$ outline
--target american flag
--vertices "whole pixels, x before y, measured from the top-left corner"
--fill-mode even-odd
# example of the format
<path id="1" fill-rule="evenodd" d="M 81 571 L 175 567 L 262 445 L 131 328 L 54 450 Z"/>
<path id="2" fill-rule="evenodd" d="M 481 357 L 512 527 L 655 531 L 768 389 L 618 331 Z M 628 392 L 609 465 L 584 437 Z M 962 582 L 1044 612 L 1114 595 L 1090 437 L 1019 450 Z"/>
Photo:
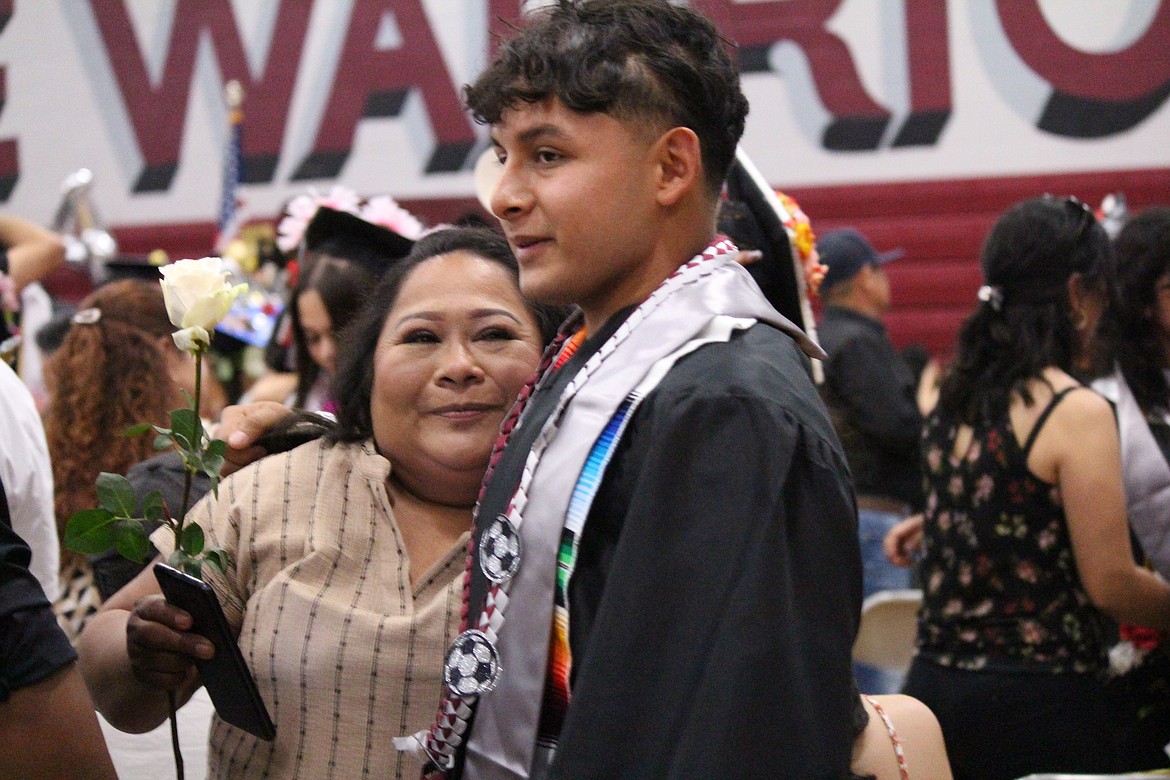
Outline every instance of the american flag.
<path id="1" fill-rule="evenodd" d="M 238 82 L 234 80 L 228 83 L 225 93 L 229 111 L 228 116 L 228 135 L 223 164 L 223 182 L 214 248 L 216 252 L 222 253 L 227 245 L 239 234 L 242 202 L 238 190 L 243 175 L 242 136 L 243 113 L 242 108 L 242 90 Z"/>

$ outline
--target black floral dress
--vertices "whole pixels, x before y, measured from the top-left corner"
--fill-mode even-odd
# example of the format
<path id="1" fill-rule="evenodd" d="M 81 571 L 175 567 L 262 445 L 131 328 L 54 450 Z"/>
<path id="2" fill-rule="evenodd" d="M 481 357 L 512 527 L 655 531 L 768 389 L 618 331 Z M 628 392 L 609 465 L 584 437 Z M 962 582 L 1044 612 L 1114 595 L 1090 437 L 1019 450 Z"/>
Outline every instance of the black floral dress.
<path id="1" fill-rule="evenodd" d="M 936 412 L 925 424 L 923 443 L 926 495 L 923 557 L 919 565 L 925 600 L 919 618 L 918 651 L 902 691 L 925 702 L 940 720 L 955 780 L 1008 780 L 1039 772 L 1111 772 L 1117 768 L 1116 718 L 1103 689 L 1108 627 L 1103 615 L 1092 605 L 1080 581 L 1059 490 L 1027 470 L 1028 453 L 1053 408 L 1066 394 L 1058 393 L 1042 413 L 1023 448 L 1007 419 L 975 428 L 971 446 L 960 456 L 953 455 L 960 424 Z"/>
<path id="2" fill-rule="evenodd" d="M 941 665 L 973 670 L 995 668 L 1032 671 L 1098 673 L 1105 668 L 1105 633 L 1101 616 L 1085 594 L 1077 569 L 1058 488 L 1035 477 L 1026 467 L 1028 452 L 1051 410 L 1068 391 L 1054 397 L 1022 449 L 1008 420 L 975 429 L 970 449 L 959 458 L 952 454 L 959 425 L 936 414 L 928 421 L 924 434 L 927 496 L 924 553 L 920 568 L 925 600 L 919 621 L 919 654 Z"/>

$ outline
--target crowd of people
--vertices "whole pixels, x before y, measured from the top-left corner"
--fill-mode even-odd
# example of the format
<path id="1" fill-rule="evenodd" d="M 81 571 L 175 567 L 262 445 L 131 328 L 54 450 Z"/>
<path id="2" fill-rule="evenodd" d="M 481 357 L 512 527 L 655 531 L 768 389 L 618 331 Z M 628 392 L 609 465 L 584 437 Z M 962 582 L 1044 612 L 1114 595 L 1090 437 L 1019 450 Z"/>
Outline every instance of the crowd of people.
<path id="1" fill-rule="evenodd" d="M 471 115 L 489 127 L 498 167 L 485 200 L 500 227 L 442 226 L 428 230 L 377 202 L 291 204 L 282 229 L 297 272 L 268 355 L 271 373 L 223 411 L 217 432 L 229 445 L 224 481 L 195 480 L 190 515 L 228 565 L 203 568 L 276 727 L 270 741 L 214 716 L 208 734 L 207 777 L 648 778 L 652 777 L 1019 778 L 1034 772 L 1099 773 L 1167 766 L 1170 718 L 1170 518 L 1170 206 L 1146 209 L 1110 237 L 1087 205 L 1071 197 L 1037 196 L 1008 207 L 986 238 L 980 260 L 984 280 L 948 364 L 910 365 L 881 324 L 892 294 L 883 266 L 896 258 L 850 228 L 820 236 L 822 312 L 818 343 L 774 307 L 744 266 L 754 261 L 718 230 L 721 195 L 749 109 L 733 62 L 715 26 L 697 11 L 662 0 L 579 0 L 535 11 L 464 93 Z M 46 362 L 44 420 L 17 375 L 0 363 L 0 544 L 0 738 L 18 758 L 0 777 L 114 777 L 96 716 L 130 734 L 156 730 L 202 686 L 199 667 L 217 651 L 183 610 L 167 602 L 148 562 L 79 554 L 59 545 L 70 516 L 96 504 L 99 472 L 130 473 L 135 488 L 174 491 L 184 464 L 122 431 L 143 421 L 160 426 L 196 383 L 194 362 L 174 345 L 162 291 L 153 281 L 104 283 L 78 305 Z M 916 654 L 904 682 L 851 664 L 863 597 L 908 586 L 922 589 Z M 0 222 L 4 275 L 25 284 L 63 260 L 53 235 Z M 166 527 L 150 536 L 156 562 L 174 552 Z M 282 434 L 309 420 L 307 442 Z"/>

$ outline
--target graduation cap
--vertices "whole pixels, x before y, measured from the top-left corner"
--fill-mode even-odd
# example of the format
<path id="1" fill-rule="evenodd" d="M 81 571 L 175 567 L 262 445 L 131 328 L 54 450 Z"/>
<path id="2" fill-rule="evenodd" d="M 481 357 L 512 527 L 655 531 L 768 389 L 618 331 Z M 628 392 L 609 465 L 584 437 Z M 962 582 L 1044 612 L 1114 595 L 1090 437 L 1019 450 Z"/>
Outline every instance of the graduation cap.
<path id="1" fill-rule="evenodd" d="M 379 277 L 393 262 L 408 255 L 415 242 L 391 229 L 368 221 L 352 213 L 324 206 L 320 206 L 306 227 L 303 244 L 304 250 L 316 254 L 325 254 L 357 263 Z"/>
<path id="2" fill-rule="evenodd" d="M 125 279 L 131 279 L 149 281 L 157 281 L 161 279 L 160 266 L 167 264 L 168 259 L 165 253 L 154 252 L 149 254 L 132 254 L 120 253 L 104 261 L 102 277 L 94 280 L 95 286 Z"/>
<path id="3" fill-rule="evenodd" d="M 816 341 L 815 322 L 808 294 L 804 265 L 784 223 L 789 216 L 776 193 L 770 188 L 743 150 L 739 148 L 726 179 L 726 200 L 721 204 L 718 219 L 718 230 L 733 240 L 741 249 L 761 252 L 760 259 L 745 266 L 766 298 L 777 311 L 802 328 L 812 340 Z M 811 372 L 814 380 L 820 382 L 822 371 L 820 364 L 813 362 Z"/>
<path id="4" fill-rule="evenodd" d="M 727 200 L 721 205 L 718 229 L 734 241 L 740 249 L 760 251 L 760 260 L 745 266 L 767 299 L 780 313 L 803 328 L 807 328 L 802 302 L 803 293 L 788 233 L 774 208 L 770 205 L 745 166 L 738 158 L 732 165 L 726 180 Z"/>

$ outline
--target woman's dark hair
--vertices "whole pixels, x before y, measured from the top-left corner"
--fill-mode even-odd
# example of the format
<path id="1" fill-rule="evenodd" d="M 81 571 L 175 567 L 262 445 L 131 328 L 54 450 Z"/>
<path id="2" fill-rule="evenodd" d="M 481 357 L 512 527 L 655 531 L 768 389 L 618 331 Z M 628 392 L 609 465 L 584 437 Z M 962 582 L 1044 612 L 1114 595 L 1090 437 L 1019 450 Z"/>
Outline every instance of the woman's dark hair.
<path id="1" fill-rule="evenodd" d="M 333 395 L 338 400 L 337 427 L 328 437 L 333 442 L 363 441 L 373 435 L 370 407 L 374 377 L 374 359 L 377 343 L 389 313 L 394 306 L 403 284 L 416 268 L 432 258 L 459 251 L 467 252 L 503 266 L 516 281 L 519 277 L 518 265 L 507 242 L 500 234 L 487 229 L 454 227 L 438 230 L 418 240 L 408 256 L 387 271 L 365 307 L 340 337 L 343 347 L 339 350 L 338 369 L 333 385 Z M 567 308 L 527 303 L 538 323 L 543 345 L 550 343 L 568 312 Z"/>
<path id="2" fill-rule="evenodd" d="M 465 92 L 465 102 L 480 123 L 497 123 L 505 110 L 554 96 L 574 112 L 605 113 L 623 121 L 648 119 L 665 129 L 680 126 L 692 129 L 699 138 L 706 182 L 712 195 L 719 193 L 743 131 L 749 105 L 740 88 L 738 71 L 714 25 L 695 10 L 663 0 L 562 0 L 533 14 L 523 32 L 504 45 L 493 62 Z"/>
<path id="3" fill-rule="evenodd" d="M 1102 337 L 1141 409 L 1147 413 L 1168 411 L 1170 390 L 1163 371 L 1167 366 L 1154 313 L 1159 295 L 1157 281 L 1170 272 L 1170 207 L 1160 206 L 1147 209 L 1128 221 L 1114 240 L 1117 293 L 1103 317 Z"/>
<path id="4" fill-rule="evenodd" d="M 309 394 L 321 375 L 321 369 L 312 358 L 299 313 L 298 302 L 301 296 L 311 290 L 318 293 L 328 314 L 334 335 L 342 331 L 361 309 L 371 291 L 377 286 L 378 278 L 365 263 L 355 262 L 347 257 L 331 254 L 327 248 L 305 255 L 305 263 L 290 296 L 288 311 L 292 326 L 294 358 L 297 375 L 297 383 L 294 407 L 304 407 Z"/>
<path id="5" fill-rule="evenodd" d="M 981 264 L 986 287 L 981 292 L 982 303 L 962 324 L 958 339 L 957 356 L 940 389 L 939 409 L 969 424 L 997 419 L 1006 415 L 1013 392 L 1031 401 L 1026 385 L 1050 365 L 1071 372 L 1082 348 L 1080 338 L 1071 316 L 1067 282 L 1073 274 L 1080 274 L 1086 286 L 1108 297 L 1111 287 L 1113 256 L 1107 235 L 1087 206 L 1077 199 L 1043 196 L 1018 203 L 1002 214 L 984 243 Z"/>

